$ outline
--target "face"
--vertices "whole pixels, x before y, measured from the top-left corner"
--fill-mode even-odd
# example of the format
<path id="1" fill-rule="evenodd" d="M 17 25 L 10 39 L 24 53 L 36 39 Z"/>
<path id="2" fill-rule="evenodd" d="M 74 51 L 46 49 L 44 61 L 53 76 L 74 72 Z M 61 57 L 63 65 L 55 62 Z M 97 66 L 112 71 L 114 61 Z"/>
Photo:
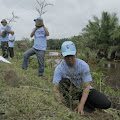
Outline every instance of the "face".
<path id="1" fill-rule="evenodd" d="M 67 65 L 71 67 L 73 67 L 75 65 L 76 61 L 76 55 L 67 55 L 69 56 L 65 56 L 64 59 Z"/>
<path id="2" fill-rule="evenodd" d="M 5 26 L 8 24 L 5 22 L 1 22 L 2 25 Z"/>
<path id="3" fill-rule="evenodd" d="M 35 22 L 35 26 L 39 28 L 43 26 L 43 21 L 37 20 Z"/>

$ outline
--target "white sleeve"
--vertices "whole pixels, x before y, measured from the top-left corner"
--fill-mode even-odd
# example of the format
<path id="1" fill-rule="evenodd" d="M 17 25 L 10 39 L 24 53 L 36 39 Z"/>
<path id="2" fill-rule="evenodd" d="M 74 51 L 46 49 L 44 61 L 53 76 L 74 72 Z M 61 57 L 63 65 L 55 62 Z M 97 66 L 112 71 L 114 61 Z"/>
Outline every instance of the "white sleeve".
<path id="1" fill-rule="evenodd" d="M 57 67 L 56 68 L 54 72 L 53 83 L 54 83 L 58 84 L 62 78 L 60 69 Z"/>

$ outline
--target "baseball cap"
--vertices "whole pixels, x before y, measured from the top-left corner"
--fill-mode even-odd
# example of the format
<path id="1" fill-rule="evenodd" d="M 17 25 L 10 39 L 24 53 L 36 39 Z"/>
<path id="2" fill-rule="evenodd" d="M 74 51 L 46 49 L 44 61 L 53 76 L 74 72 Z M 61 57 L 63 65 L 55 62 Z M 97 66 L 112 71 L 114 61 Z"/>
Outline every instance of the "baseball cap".
<path id="1" fill-rule="evenodd" d="M 44 20 L 40 17 L 36 18 L 38 19 L 34 19 L 34 21 L 39 20 L 43 21 Z"/>
<path id="2" fill-rule="evenodd" d="M 76 53 L 76 48 L 73 42 L 71 41 L 67 41 L 63 42 L 63 43 L 61 47 L 62 53 L 62 54 L 64 57 L 68 55 L 75 55 Z"/>

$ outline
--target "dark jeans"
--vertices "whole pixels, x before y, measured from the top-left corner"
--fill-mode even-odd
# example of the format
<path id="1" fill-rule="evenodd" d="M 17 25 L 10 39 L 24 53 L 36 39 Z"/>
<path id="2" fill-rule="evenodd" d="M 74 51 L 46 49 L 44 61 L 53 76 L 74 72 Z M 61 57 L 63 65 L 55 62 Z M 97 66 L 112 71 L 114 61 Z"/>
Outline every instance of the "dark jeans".
<path id="1" fill-rule="evenodd" d="M 30 48 L 30 49 L 26 51 L 23 55 L 23 60 L 22 69 L 28 70 L 27 69 L 28 65 L 28 61 L 29 57 L 35 54 L 36 54 L 39 66 L 38 71 L 38 76 L 43 76 L 44 68 L 44 61 L 45 51 L 39 50 L 33 49 L 35 48 Z"/>
<path id="2" fill-rule="evenodd" d="M 79 102 L 82 96 L 82 90 L 81 90 L 78 88 L 72 83 L 70 83 L 72 82 L 68 79 L 65 78 L 61 80 L 59 84 L 59 89 L 65 99 L 65 100 L 67 103 L 66 105 L 69 107 L 72 102 L 75 100 L 79 100 Z M 88 97 L 85 104 L 85 107 L 89 109 L 94 110 L 94 108 L 106 109 L 110 108 L 111 104 L 111 103 L 107 98 L 105 95 L 98 91 L 94 89 L 91 89 L 89 93 Z M 72 101 L 71 103 L 70 102 L 71 101 Z"/>
<path id="3" fill-rule="evenodd" d="M 13 47 L 9 47 L 9 53 L 11 58 L 15 57 L 14 56 L 14 52 Z"/>

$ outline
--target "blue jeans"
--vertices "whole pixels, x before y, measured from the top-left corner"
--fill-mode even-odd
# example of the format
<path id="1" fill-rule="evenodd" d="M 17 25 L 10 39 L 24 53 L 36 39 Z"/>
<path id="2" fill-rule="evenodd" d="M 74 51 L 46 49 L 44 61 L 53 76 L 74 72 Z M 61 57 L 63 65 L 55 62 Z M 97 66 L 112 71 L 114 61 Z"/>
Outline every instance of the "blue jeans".
<path id="1" fill-rule="evenodd" d="M 32 48 L 28 50 L 23 54 L 23 60 L 22 69 L 28 70 L 27 69 L 28 65 L 28 61 L 29 57 L 35 54 L 36 54 L 39 66 L 38 71 L 38 76 L 43 76 L 44 70 L 44 61 L 45 51 L 39 50 L 37 50 L 33 48 Z"/>

